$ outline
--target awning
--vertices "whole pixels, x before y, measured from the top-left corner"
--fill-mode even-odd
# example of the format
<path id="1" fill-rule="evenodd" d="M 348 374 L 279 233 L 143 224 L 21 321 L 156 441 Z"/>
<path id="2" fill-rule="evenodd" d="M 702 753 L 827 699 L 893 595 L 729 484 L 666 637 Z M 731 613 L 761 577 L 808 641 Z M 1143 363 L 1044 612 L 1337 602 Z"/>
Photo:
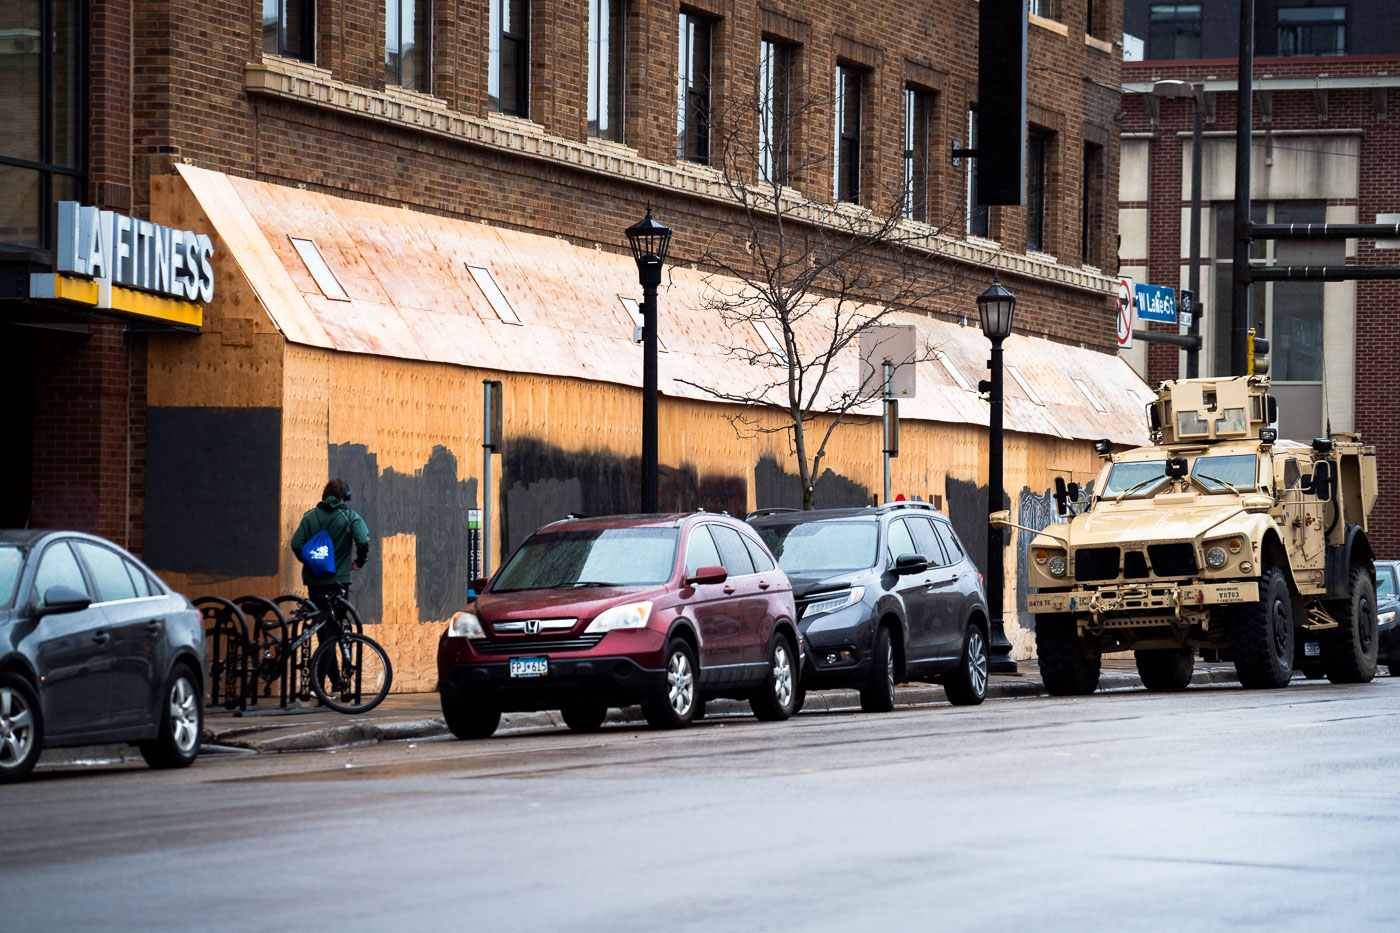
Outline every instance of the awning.
<path id="1" fill-rule="evenodd" d="M 632 340 L 639 286 L 632 256 L 553 237 L 282 186 L 180 165 L 177 169 L 215 229 L 219 250 L 238 262 L 274 325 L 291 342 L 335 350 L 454 364 L 489 370 L 578 378 L 632 386 L 640 384 L 643 351 Z M 1119 443 L 1146 444 L 1144 406 L 1154 395 L 1130 367 L 1115 355 L 1014 334 L 1004 344 L 1007 365 L 1005 423 L 1007 430 L 1074 439 L 1109 438 Z M 685 265 L 668 268 L 659 296 L 661 393 L 671 396 L 711 401 L 712 396 L 689 383 L 722 388 L 753 377 L 721 348 L 725 342 L 748 341 L 756 354 L 766 347 L 757 329 L 727 327 L 705 301 L 715 288 L 703 273 Z M 988 344 L 980 329 L 903 312 L 884 321 L 914 325 L 920 347 L 937 348 L 937 357 L 917 364 L 917 397 L 901 401 L 901 418 L 986 425 L 989 408 L 975 390 L 986 371 Z M 840 357 L 832 381 L 854 386 L 860 363 L 853 348 Z"/>

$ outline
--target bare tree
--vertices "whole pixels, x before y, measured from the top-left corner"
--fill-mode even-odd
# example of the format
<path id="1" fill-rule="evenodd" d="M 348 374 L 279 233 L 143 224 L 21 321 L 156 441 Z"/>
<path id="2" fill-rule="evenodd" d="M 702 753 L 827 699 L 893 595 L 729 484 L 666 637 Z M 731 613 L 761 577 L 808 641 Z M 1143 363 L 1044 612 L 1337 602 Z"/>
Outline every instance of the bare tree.
<path id="1" fill-rule="evenodd" d="M 797 467 L 804 510 L 813 508 L 814 487 L 832 435 L 841 424 L 869 422 L 861 409 L 882 396 L 882 379 L 860 380 L 855 362 L 860 341 L 900 311 L 929 309 L 935 293 L 956 284 L 949 263 L 939 255 L 938 229 L 905 220 L 905 204 L 912 187 L 904 183 L 861 205 L 805 198 L 788 182 L 806 179 L 808 191 L 821 190 L 811 179 L 830 179 L 831 149 L 793 144 L 790 126 L 830 127 L 831 111 L 809 95 L 781 119 L 775 118 L 772 88 L 759 85 L 752 97 L 730 107 L 712 126 L 713 163 L 736 207 L 736 221 L 713 234 L 700 258 L 708 273 L 706 303 L 725 323 L 721 353 L 748 366 L 751 377 L 716 386 L 681 380 L 717 399 L 743 406 L 731 420 L 740 436 L 785 432 Z M 905 366 L 931 358 L 937 349 L 923 345 Z M 779 427 L 759 414 L 775 408 L 786 416 Z M 813 132 L 812 138 L 831 139 L 831 133 Z M 755 349 L 754 336 L 763 340 L 764 349 Z"/>

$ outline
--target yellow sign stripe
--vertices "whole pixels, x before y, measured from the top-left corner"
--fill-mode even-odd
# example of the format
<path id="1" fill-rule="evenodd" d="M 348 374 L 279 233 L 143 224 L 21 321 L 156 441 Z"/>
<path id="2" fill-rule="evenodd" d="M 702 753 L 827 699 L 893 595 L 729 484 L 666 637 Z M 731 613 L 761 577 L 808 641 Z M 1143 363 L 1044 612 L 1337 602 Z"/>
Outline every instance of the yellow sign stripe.
<path id="1" fill-rule="evenodd" d="M 101 305 L 103 288 L 99 282 L 81 277 L 53 274 L 51 278 L 47 275 L 36 275 L 31 278 L 30 297 L 74 302 L 96 310 L 111 310 L 147 319 L 198 328 L 202 325 L 203 305 L 179 299 L 159 296 L 117 285 L 111 285 L 109 304 Z"/>

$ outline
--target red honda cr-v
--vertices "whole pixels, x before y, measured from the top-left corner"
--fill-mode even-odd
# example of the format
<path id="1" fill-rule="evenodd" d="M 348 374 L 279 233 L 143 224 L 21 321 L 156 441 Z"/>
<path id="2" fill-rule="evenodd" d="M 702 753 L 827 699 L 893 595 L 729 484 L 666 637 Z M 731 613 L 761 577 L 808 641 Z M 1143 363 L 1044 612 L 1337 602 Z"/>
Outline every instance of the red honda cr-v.
<path id="1" fill-rule="evenodd" d="M 703 713 L 704 700 L 713 697 L 748 698 L 758 719 L 781 720 L 793 714 L 802 659 L 791 584 L 755 531 L 727 515 L 703 513 L 572 519 L 545 525 L 519 546 L 474 603 L 455 614 L 440 640 L 438 653 L 439 691 L 446 722 L 459 738 L 484 738 L 495 732 L 502 712 L 559 709 L 569 728 L 583 732 L 599 729 L 609 708 L 640 703 L 651 726 L 681 728 Z"/>

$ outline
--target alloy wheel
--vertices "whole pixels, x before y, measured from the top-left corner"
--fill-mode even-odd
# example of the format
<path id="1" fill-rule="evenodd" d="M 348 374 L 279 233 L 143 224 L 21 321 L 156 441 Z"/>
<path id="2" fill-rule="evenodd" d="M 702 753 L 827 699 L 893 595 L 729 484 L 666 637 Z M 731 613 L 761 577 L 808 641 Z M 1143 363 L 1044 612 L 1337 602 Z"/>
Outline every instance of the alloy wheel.
<path id="1" fill-rule="evenodd" d="M 978 695 L 985 694 L 988 676 L 988 658 L 980 631 L 975 627 L 969 629 L 967 648 L 969 657 L 968 672 L 968 681 Z"/>
<path id="2" fill-rule="evenodd" d="M 773 687 L 774 699 L 780 707 L 786 708 L 792 699 L 794 686 L 789 653 L 785 642 L 780 641 L 775 647 L 773 658 Z"/>
<path id="3" fill-rule="evenodd" d="M 0 767 L 16 767 L 27 758 L 34 740 L 32 713 L 24 697 L 17 691 L 7 687 L 0 689 Z"/>
<path id="4" fill-rule="evenodd" d="M 183 753 L 187 753 L 194 748 L 199 736 L 199 716 L 198 699 L 188 679 L 182 676 L 178 678 L 172 688 L 169 700 L 169 712 L 171 727 L 171 734 L 175 745 Z"/>
<path id="5" fill-rule="evenodd" d="M 694 701 L 694 680 L 689 660 L 685 652 L 678 650 L 672 653 L 667 668 L 667 676 L 669 687 L 668 700 L 672 709 L 677 716 L 683 717 L 688 714 Z"/>

